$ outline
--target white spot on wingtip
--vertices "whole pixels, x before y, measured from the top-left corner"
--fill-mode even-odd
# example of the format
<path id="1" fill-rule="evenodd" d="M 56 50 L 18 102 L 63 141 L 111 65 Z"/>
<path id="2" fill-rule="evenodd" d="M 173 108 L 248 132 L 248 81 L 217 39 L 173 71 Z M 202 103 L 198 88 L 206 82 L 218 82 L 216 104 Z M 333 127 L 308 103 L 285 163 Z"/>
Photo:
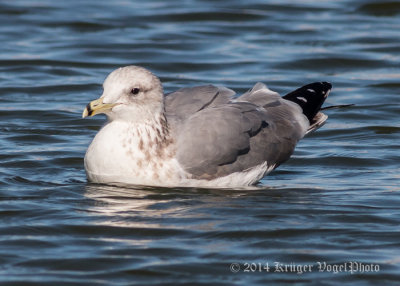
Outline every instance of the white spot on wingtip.
<path id="1" fill-rule="evenodd" d="M 303 97 L 297 97 L 297 99 L 298 99 L 306 103 L 307 103 L 307 99 Z"/>

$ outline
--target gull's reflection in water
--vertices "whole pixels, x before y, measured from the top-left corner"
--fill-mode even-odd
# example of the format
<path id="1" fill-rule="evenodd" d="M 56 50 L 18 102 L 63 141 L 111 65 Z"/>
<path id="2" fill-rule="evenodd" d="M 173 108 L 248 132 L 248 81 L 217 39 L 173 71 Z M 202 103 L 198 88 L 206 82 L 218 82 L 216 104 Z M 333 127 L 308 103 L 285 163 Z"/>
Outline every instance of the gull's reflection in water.
<path id="1" fill-rule="evenodd" d="M 97 216 L 96 224 L 112 226 L 143 228 L 201 230 L 215 230 L 217 224 L 227 218 L 223 216 L 219 217 L 214 215 L 219 210 L 234 211 L 241 207 L 238 199 L 243 196 L 247 196 L 254 192 L 254 188 L 238 190 L 224 189 L 169 188 L 130 186 L 113 186 L 93 184 L 88 184 L 85 189 L 85 195 L 91 202 L 88 210 L 92 216 Z"/>

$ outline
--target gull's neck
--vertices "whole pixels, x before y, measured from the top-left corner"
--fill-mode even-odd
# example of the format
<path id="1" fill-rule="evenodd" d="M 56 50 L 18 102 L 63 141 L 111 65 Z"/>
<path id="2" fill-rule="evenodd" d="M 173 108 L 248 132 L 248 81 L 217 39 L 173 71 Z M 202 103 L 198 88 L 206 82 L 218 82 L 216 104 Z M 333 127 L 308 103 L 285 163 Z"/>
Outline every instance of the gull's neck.
<path id="1" fill-rule="evenodd" d="M 169 126 L 164 112 L 157 114 L 152 120 L 147 121 L 142 124 L 142 130 L 144 126 L 145 134 L 146 135 L 152 139 L 157 145 L 160 144 L 169 144 L 170 138 Z"/>
<path id="2" fill-rule="evenodd" d="M 133 140 L 128 140 L 127 145 L 132 144 L 136 146 L 135 149 L 138 150 L 147 156 L 150 154 L 156 155 L 158 157 L 162 157 L 166 155 L 172 150 L 167 147 L 173 143 L 172 135 L 171 137 L 170 133 L 169 126 L 164 112 L 161 112 L 150 118 L 145 119 L 138 122 L 128 122 L 128 128 L 127 133 L 133 136 Z"/>

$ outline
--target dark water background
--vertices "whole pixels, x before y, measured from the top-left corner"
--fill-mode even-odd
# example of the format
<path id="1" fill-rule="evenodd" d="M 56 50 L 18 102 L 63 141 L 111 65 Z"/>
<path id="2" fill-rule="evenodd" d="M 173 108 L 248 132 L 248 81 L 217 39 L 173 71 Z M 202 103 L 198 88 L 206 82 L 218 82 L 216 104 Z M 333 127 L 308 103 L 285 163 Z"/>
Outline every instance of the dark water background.
<path id="1" fill-rule="evenodd" d="M 356 285 L 400 285 L 400 102 L 400 2 L 348 0 L 324 1 L 263 1 L 259 0 L 209 1 L 84 1 L 19 0 L 0 3 L 0 285 L 245 285 L 290 284 L 336 285 L 340 283 Z M 242 93 L 257 81 L 266 82 L 271 89 L 284 93 L 308 82 L 324 80 L 332 82 L 335 87 L 326 104 L 356 103 L 354 107 L 329 112 L 329 121 L 322 129 L 302 141 L 289 161 L 263 180 L 258 190 L 236 190 L 124 188 L 87 184 L 83 166 L 83 156 L 90 141 L 105 120 L 103 116 L 83 121 L 80 114 L 86 104 L 100 95 L 102 82 L 107 74 L 115 68 L 130 64 L 143 65 L 160 76 L 167 92 L 185 86 L 209 83 L 226 85 Z M 350 262 L 379 265 L 379 272 L 318 272 L 318 261 L 340 266 Z M 313 264 L 312 272 L 300 274 L 290 271 L 275 273 L 274 262 L 298 265 Z M 270 264 L 270 272 L 244 272 L 246 263 Z M 237 274 L 229 269 L 233 262 L 242 267 Z"/>

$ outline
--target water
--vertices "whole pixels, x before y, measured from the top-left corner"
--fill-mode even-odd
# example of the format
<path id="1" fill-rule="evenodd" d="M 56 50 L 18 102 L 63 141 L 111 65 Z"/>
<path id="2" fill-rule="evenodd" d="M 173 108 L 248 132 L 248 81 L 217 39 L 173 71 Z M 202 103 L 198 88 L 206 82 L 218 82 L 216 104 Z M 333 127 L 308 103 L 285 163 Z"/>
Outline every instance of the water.
<path id="1" fill-rule="evenodd" d="M 74 1 L 0 1 L 0 200 L 0 284 L 5 285 L 231 285 L 299 284 L 330 285 L 347 282 L 362 285 L 398 285 L 400 278 L 400 214 L 399 210 L 400 148 L 400 36 L 400 2 L 348 0 L 334 1 L 210 1 Z M 302 141 L 289 161 L 263 180 L 257 190 L 240 190 L 125 188 L 88 184 L 84 174 L 83 157 L 89 143 L 105 120 L 103 116 L 83 121 L 80 114 L 86 104 L 100 95 L 102 81 L 113 68 L 130 64 L 144 65 L 162 78 L 166 92 L 185 86 L 209 83 L 226 85 L 242 93 L 259 80 L 283 94 L 307 82 L 327 80 L 335 87 L 326 105 L 355 103 L 355 107 L 328 111 L 329 121 L 322 129 Z M 289 269 L 275 273 L 275 262 L 297 266 L 311 265 L 311 272 L 298 273 Z M 373 271 L 353 272 L 338 267 L 352 262 L 374 265 Z M 319 267 L 325 263 L 330 266 L 323 271 Z"/>

